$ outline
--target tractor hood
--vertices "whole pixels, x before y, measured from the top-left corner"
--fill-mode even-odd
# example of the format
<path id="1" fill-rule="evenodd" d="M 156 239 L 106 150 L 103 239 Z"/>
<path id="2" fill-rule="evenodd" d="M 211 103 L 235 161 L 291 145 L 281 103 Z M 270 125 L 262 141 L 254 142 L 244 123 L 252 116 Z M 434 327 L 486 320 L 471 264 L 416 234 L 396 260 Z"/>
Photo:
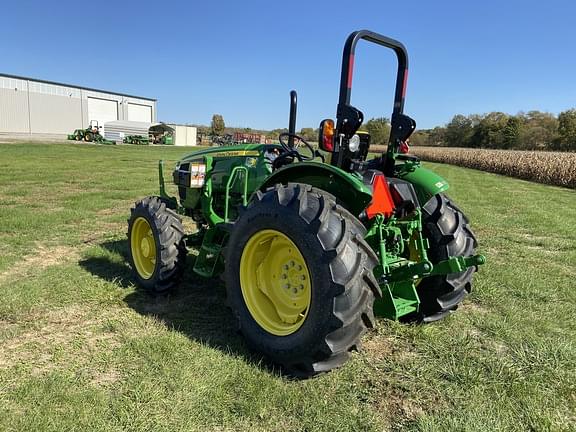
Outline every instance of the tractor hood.
<path id="1" fill-rule="evenodd" d="M 209 156 L 213 158 L 241 157 L 246 156 L 258 157 L 264 150 L 271 148 L 278 147 L 280 146 L 269 144 L 240 144 L 242 145 L 221 146 L 197 151 L 189 154 L 183 157 L 182 161 L 194 160 L 200 157 Z"/>

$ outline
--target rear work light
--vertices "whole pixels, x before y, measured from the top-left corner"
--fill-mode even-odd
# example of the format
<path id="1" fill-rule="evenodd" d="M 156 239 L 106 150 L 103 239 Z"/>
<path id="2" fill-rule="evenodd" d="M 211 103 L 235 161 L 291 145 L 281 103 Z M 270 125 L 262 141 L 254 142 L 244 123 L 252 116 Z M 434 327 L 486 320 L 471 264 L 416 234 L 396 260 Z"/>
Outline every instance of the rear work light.
<path id="1" fill-rule="evenodd" d="M 199 163 L 190 163 L 190 188 L 199 188 L 203 187 L 205 181 L 206 169 L 206 165 Z"/>

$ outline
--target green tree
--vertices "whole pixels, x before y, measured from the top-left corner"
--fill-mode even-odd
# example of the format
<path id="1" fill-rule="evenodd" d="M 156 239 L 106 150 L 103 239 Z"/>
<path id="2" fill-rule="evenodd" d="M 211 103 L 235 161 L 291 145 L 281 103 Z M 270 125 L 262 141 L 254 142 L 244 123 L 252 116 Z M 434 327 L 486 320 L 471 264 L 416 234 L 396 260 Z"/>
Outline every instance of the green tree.
<path id="1" fill-rule="evenodd" d="M 521 119 L 516 116 L 512 116 L 508 118 L 508 119 L 505 127 L 503 131 L 503 147 L 509 149 L 513 149 L 519 147 L 519 142 L 522 125 Z"/>
<path id="2" fill-rule="evenodd" d="M 558 119 L 558 137 L 556 146 L 558 149 L 572 151 L 576 150 L 576 109 L 570 109 L 559 114 Z"/>
<path id="3" fill-rule="evenodd" d="M 214 114 L 212 118 L 211 125 L 211 131 L 212 135 L 214 135 L 219 136 L 223 134 L 225 129 L 225 123 L 222 115 L 218 114 Z"/>
<path id="4" fill-rule="evenodd" d="M 428 140 L 428 145 L 433 146 L 441 146 L 445 145 L 445 142 L 446 128 L 442 127 L 436 127 L 429 131 Z"/>
<path id="5" fill-rule="evenodd" d="M 371 137 L 371 143 L 374 144 L 383 145 L 387 144 L 389 138 L 390 132 L 390 123 L 389 119 L 383 117 L 381 118 L 373 118 L 369 120 L 365 125 L 366 130 L 367 130 Z"/>
<path id="6" fill-rule="evenodd" d="M 456 114 L 446 126 L 445 137 L 445 145 L 452 147 L 469 147 L 472 135 L 473 135 L 473 124 L 470 118 L 460 114 Z"/>
<path id="7" fill-rule="evenodd" d="M 429 138 L 429 131 L 427 130 L 419 130 L 414 132 L 410 138 L 410 145 L 419 146 L 425 146 L 430 144 L 428 144 Z"/>
<path id="8" fill-rule="evenodd" d="M 473 134 L 470 140 L 472 147 L 491 148 L 503 148 L 504 144 L 504 131 L 508 122 L 509 115 L 501 112 L 492 112 L 481 118 L 481 120 L 473 128 Z"/>
<path id="9" fill-rule="evenodd" d="M 280 128 L 276 129 L 273 129 L 270 133 L 271 137 L 272 135 L 274 139 L 278 139 L 278 138 L 280 134 L 288 132 L 288 129 L 286 128 Z"/>
<path id="10" fill-rule="evenodd" d="M 558 136 L 558 120 L 553 114 L 537 111 L 530 111 L 527 113 L 519 113 L 518 116 L 522 121 L 523 125 L 520 135 L 519 144 L 523 149 L 546 149 L 552 147 Z"/>
<path id="11" fill-rule="evenodd" d="M 313 141 L 317 140 L 318 135 L 317 134 L 313 128 L 302 128 L 299 134 L 301 136 L 306 140 L 309 141 Z"/>

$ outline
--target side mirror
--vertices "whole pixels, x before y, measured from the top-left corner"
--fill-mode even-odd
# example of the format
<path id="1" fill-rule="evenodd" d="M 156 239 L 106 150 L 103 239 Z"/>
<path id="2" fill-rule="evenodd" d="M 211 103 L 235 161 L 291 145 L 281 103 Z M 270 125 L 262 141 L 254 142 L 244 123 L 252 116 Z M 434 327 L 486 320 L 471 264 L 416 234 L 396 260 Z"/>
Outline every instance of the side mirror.
<path id="1" fill-rule="evenodd" d="M 319 136 L 318 140 L 319 146 L 322 150 L 329 152 L 333 152 L 334 148 L 334 120 L 330 119 L 325 119 L 320 123 L 319 132 Z"/>

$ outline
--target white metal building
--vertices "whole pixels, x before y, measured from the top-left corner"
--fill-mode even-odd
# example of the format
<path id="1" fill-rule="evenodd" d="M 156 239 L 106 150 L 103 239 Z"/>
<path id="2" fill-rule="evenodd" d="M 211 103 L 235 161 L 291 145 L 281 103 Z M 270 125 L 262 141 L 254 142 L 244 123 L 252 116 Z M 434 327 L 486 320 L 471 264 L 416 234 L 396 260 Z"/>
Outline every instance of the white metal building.
<path id="1" fill-rule="evenodd" d="M 11 75 L 0 74 L 0 134 L 35 134 L 63 136 L 70 134 L 76 129 L 89 127 L 91 121 L 96 120 L 102 127 L 107 121 L 124 120 L 153 123 L 157 122 L 156 99 L 147 98 L 71 85 Z"/>

